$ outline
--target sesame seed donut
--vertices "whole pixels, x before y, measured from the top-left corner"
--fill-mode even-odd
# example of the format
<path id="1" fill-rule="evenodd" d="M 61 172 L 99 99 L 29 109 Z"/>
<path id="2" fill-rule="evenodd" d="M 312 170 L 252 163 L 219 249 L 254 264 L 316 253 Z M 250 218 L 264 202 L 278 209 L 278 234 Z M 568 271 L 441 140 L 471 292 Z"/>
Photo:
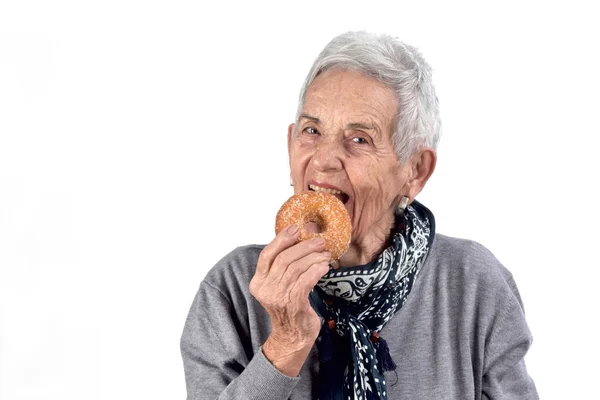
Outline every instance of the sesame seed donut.
<path id="1" fill-rule="evenodd" d="M 337 260 L 347 251 L 351 238 L 351 223 L 349 215 L 343 203 L 334 195 L 323 192 L 305 192 L 293 196 L 285 202 L 277 213 L 275 230 L 277 234 L 291 224 L 297 224 L 299 228 L 299 241 L 321 236 L 325 241 L 325 249 L 331 253 L 332 260 Z M 319 226 L 320 233 L 310 233 L 305 230 L 305 224 L 314 222 Z"/>

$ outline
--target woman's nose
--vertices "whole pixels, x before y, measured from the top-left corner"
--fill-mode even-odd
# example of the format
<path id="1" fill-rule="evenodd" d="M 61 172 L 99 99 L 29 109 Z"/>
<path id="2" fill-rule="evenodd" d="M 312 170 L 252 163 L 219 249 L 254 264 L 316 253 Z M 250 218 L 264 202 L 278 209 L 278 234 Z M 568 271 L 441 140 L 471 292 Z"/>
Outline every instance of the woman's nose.
<path id="1" fill-rule="evenodd" d="M 342 168 L 342 162 L 340 158 L 340 151 L 339 144 L 333 141 L 323 141 L 317 145 L 315 152 L 312 158 L 312 162 L 315 169 L 322 172 L 334 171 Z"/>

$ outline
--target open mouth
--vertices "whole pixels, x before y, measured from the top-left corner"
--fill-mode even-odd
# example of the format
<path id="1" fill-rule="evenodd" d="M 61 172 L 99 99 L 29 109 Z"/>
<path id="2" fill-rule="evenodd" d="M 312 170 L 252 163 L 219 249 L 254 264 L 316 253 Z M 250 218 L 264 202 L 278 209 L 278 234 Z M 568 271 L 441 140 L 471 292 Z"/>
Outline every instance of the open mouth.
<path id="1" fill-rule="evenodd" d="M 349 199 L 349 195 L 341 191 L 334 189 L 321 187 L 316 185 L 309 185 L 309 190 L 312 191 L 319 192 L 323 192 L 331 194 L 337 197 L 342 203 L 346 204 L 346 203 Z"/>

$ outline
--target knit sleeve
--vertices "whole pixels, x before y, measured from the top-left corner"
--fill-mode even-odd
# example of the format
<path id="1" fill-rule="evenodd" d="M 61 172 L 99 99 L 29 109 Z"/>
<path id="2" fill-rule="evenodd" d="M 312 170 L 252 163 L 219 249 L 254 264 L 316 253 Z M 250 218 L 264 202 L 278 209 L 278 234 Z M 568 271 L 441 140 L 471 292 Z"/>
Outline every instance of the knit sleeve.
<path id="1" fill-rule="evenodd" d="M 483 391 L 482 398 L 492 400 L 529 400 L 539 399 L 534 382 L 528 374 L 525 366 L 524 357 L 532 343 L 532 337 L 526 322 L 522 303 L 513 280 L 509 279 L 512 292 L 501 304 L 502 309 L 498 310 L 498 316 L 494 323 L 486 345 L 482 387 Z"/>
<path id="2" fill-rule="evenodd" d="M 253 349 L 243 333 L 242 321 L 236 320 L 236 314 L 227 298 L 216 288 L 203 281 L 194 300 L 187 318 L 181 340 L 181 352 L 183 357 L 188 400 L 215 399 L 281 400 L 290 396 L 299 379 L 286 376 L 274 367 L 264 356 L 261 348 Z"/>

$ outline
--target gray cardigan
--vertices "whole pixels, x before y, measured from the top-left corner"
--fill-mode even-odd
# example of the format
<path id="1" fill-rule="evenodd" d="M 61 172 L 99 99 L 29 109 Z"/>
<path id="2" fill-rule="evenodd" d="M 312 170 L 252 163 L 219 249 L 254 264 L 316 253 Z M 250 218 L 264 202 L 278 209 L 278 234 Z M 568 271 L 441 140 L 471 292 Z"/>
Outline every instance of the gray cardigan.
<path id="1" fill-rule="evenodd" d="M 531 344 L 532 338 L 526 323 L 522 302 L 512 276 L 487 249 L 477 243 L 437 234 L 428 255 L 405 305 L 381 331 L 381 336 L 387 340 L 392 358 L 399 365 L 395 372 L 385 372 L 389 399 L 496 399 L 538 399 L 534 383 L 527 373 L 523 358 Z M 270 333 L 270 318 L 264 309 L 249 293 L 248 287 L 255 270 L 258 255 L 264 246 L 252 245 L 235 249 L 210 270 L 201 284 L 188 315 L 181 340 L 181 350 L 184 363 L 188 399 L 248 399 L 253 400 L 316 399 L 319 363 L 315 345 L 297 378 L 282 375 L 264 356 L 260 348 Z"/>

